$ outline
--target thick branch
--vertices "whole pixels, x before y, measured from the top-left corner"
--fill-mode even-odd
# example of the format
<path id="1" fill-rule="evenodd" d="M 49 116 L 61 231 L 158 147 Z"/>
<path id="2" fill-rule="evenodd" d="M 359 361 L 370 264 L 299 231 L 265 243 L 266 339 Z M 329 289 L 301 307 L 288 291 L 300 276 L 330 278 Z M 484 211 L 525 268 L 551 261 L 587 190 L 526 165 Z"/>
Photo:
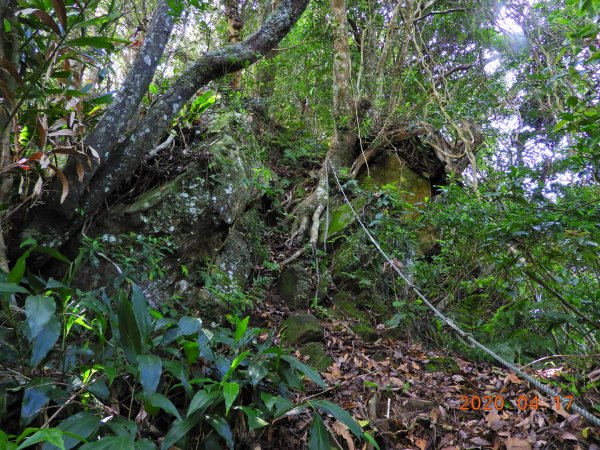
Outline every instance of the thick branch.
<path id="1" fill-rule="evenodd" d="M 294 25 L 308 4 L 310 0 L 283 0 L 278 8 L 265 22 L 261 28 L 243 42 L 205 53 L 174 82 L 171 87 L 150 109 L 124 143 L 110 153 L 89 184 L 79 206 L 80 215 L 48 225 L 46 217 L 41 220 L 39 226 L 55 238 L 50 244 L 61 247 L 82 225 L 87 217 L 100 209 L 105 199 L 131 175 L 141 160 L 148 147 L 153 147 L 168 128 L 179 111 L 195 94 L 199 88 L 211 81 L 224 75 L 241 69 L 253 63 L 278 44 Z"/>
<path id="2" fill-rule="evenodd" d="M 95 158 L 91 158 L 92 167 L 86 170 L 82 182 L 78 181 L 76 161 L 73 157 L 64 171 L 69 183 L 70 192 L 62 206 L 55 210 L 62 212 L 68 219 L 74 215 L 80 199 L 96 172 L 108 158 L 113 149 L 125 141 L 138 116 L 139 106 L 152 80 L 167 43 L 173 27 L 173 21 L 167 1 L 161 0 L 158 5 L 148 32 L 133 64 L 128 73 L 118 94 L 96 126 L 85 139 L 86 148 L 92 147 L 100 158 L 100 162 Z M 51 205 L 58 205 L 61 193 L 60 180 L 56 179 L 48 191 L 49 195 L 45 202 Z"/>

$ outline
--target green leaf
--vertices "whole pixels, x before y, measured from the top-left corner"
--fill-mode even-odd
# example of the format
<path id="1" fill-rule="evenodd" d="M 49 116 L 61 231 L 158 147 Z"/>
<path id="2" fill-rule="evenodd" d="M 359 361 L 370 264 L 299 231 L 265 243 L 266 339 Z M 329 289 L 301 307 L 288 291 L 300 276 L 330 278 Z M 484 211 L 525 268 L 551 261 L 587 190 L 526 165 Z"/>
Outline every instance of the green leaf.
<path id="1" fill-rule="evenodd" d="M 257 409 L 252 408 L 245 406 L 240 407 L 248 417 L 248 421 L 249 431 L 252 431 L 259 428 L 269 425 L 269 423 L 263 417 L 264 413 Z"/>
<path id="2" fill-rule="evenodd" d="M 146 398 L 146 400 L 150 405 L 154 407 L 159 408 L 172 415 L 176 417 L 178 420 L 182 420 L 181 416 L 179 412 L 172 402 L 166 397 L 162 394 L 154 393 Z"/>
<path id="3" fill-rule="evenodd" d="M 197 361 L 199 357 L 199 346 L 197 342 L 184 341 L 182 344 L 183 348 L 186 358 L 186 360 L 190 365 Z"/>
<path id="4" fill-rule="evenodd" d="M 17 450 L 20 450 L 42 442 L 47 442 L 52 444 L 58 449 L 65 450 L 65 448 L 62 436 L 63 432 L 55 428 L 51 428 L 49 429 L 41 429 L 36 432 L 17 447 Z"/>
<path id="5" fill-rule="evenodd" d="M 313 407 L 321 409 L 328 413 L 341 422 L 358 438 L 362 438 L 363 434 L 362 430 L 360 426 L 356 421 L 347 411 L 343 409 L 339 406 L 331 402 L 322 400 L 314 400 L 307 403 Z"/>
<path id="6" fill-rule="evenodd" d="M 223 385 L 223 396 L 225 401 L 226 411 L 225 415 L 228 415 L 230 408 L 237 397 L 240 391 L 240 387 L 238 383 L 234 383 L 225 382 Z"/>
<path id="7" fill-rule="evenodd" d="M 134 315 L 139 328 L 140 336 L 142 344 L 147 342 L 150 334 L 151 324 L 151 318 L 148 305 L 145 297 L 140 288 L 136 284 L 132 284 L 132 306 Z"/>
<path id="8" fill-rule="evenodd" d="M 110 436 L 108 437 L 104 437 L 100 439 L 95 441 L 89 442 L 81 446 L 79 450 L 107 450 L 126 449 L 130 449 L 134 448 L 134 436 Z"/>
<path id="9" fill-rule="evenodd" d="M 364 432 L 364 436 L 365 440 L 371 444 L 375 449 L 380 450 L 380 448 L 374 437 L 369 433 L 368 432 Z"/>
<path id="10" fill-rule="evenodd" d="M 127 360 L 131 363 L 137 363 L 137 356 L 142 353 L 142 344 L 140 331 L 134 315 L 131 302 L 126 298 L 121 298 L 120 301 L 117 314 L 118 316 L 118 325 L 120 341 Z"/>
<path id="11" fill-rule="evenodd" d="M 206 421 L 214 428 L 221 437 L 223 437 L 229 449 L 234 449 L 233 435 L 230 427 L 226 420 L 221 416 L 214 415 L 210 415 L 205 417 Z"/>
<path id="12" fill-rule="evenodd" d="M 27 335 L 32 345 L 31 360 L 31 364 L 34 368 L 45 358 L 56 342 L 61 332 L 61 327 L 59 322 L 55 315 L 56 305 L 55 301 L 51 297 L 41 296 L 29 296 L 26 301 L 25 306 L 25 312 L 28 326 Z"/>
<path id="13" fill-rule="evenodd" d="M 137 441 L 136 441 L 134 446 L 134 450 L 156 450 L 156 446 L 148 439 L 142 439 Z"/>
<path id="14" fill-rule="evenodd" d="M 268 410 L 272 412 L 274 417 L 279 417 L 294 407 L 294 403 L 286 398 L 279 396 L 274 396 L 265 392 L 261 392 L 261 398 Z"/>
<path id="15" fill-rule="evenodd" d="M 244 336 L 246 332 L 249 321 L 249 316 L 238 322 L 236 329 L 234 333 L 234 339 L 236 343 L 240 343 L 239 342 Z"/>
<path id="16" fill-rule="evenodd" d="M 211 405 L 220 403 L 222 401 L 223 397 L 220 390 L 209 392 L 203 389 L 203 390 L 197 392 L 192 399 L 187 413 L 187 417 L 189 417 L 194 413 L 198 411 L 202 412 Z"/>
<path id="17" fill-rule="evenodd" d="M 69 259 L 57 250 L 53 248 L 44 246 L 37 246 L 30 249 L 33 251 L 40 253 L 46 254 L 58 260 L 66 263 L 70 263 Z"/>
<path id="18" fill-rule="evenodd" d="M 313 419 L 310 431 L 310 437 L 308 447 L 311 450 L 330 450 L 331 448 L 329 436 L 324 423 L 322 419 L 318 413 L 313 414 Z"/>
<path id="19" fill-rule="evenodd" d="M 0 282 L 0 292 L 15 293 L 21 293 L 28 294 L 29 292 L 27 289 L 14 283 L 8 283 Z"/>
<path id="20" fill-rule="evenodd" d="M 24 275 L 26 267 L 26 261 L 29 255 L 31 250 L 27 250 L 21 257 L 20 256 L 9 273 L 6 280 L 10 283 L 19 283 L 22 279 Z"/>
<path id="21" fill-rule="evenodd" d="M 202 324 L 201 319 L 193 317 L 185 316 L 179 320 L 178 327 L 177 336 L 186 336 L 196 334 L 201 330 Z"/>
<path id="22" fill-rule="evenodd" d="M 223 383 L 224 382 L 232 375 L 235 370 L 240 364 L 250 353 L 250 351 L 245 351 L 240 354 L 235 358 L 232 361 L 228 370 L 224 376 L 221 382 Z"/>
<path id="23" fill-rule="evenodd" d="M 101 36 L 88 36 L 86 37 L 82 37 L 71 39 L 65 42 L 65 46 L 79 47 L 86 47 L 85 46 L 104 49 L 113 50 L 115 49 L 114 44 L 115 43 L 129 44 L 128 40 L 107 37 Z"/>
<path id="24" fill-rule="evenodd" d="M 309 366 L 301 362 L 296 358 L 292 356 L 288 355 L 282 355 L 281 358 L 290 364 L 291 367 L 301 372 L 317 385 L 322 388 L 326 388 L 327 386 L 325 382 L 317 372 Z"/>
<path id="25" fill-rule="evenodd" d="M 197 415 L 188 417 L 182 421 L 178 421 L 174 422 L 169 431 L 165 437 L 162 445 L 160 450 L 167 450 L 174 444 L 187 434 L 191 429 L 199 423 L 201 419 L 201 415 Z"/>
<path id="26" fill-rule="evenodd" d="M 49 399 L 49 389 L 48 385 L 42 384 L 41 385 L 25 389 L 24 395 L 21 408 L 21 418 L 25 424 L 29 423 L 47 403 Z M 41 379 L 41 383 L 45 382 Z"/>
<path id="27" fill-rule="evenodd" d="M 162 361 L 158 356 L 152 355 L 140 355 L 138 358 L 138 369 L 140 373 L 140 381 L 143 387 L 144 395 L 149 396 L 154 394 L 158 385 L 162 371 Z"/>
<path id="28" fill-rule="evenodd" d="M 84 441 L 99 429 L 101 417 L 100 416 L 86 411 L 82 411 L 66 419 L 59 424 L 57 428 L 65 433 L 63 436 L 65 450 L 69 450 Z M 42 448 L 42 450 L 54 450 L 59 447 L 47 442 Z"/>
<path id="29" fill-rule="evenodd" d="M 255 386 L 269 373 L 269 369 L 262 364 L 258 363 L 252 363 L 248 368 L 248 372 L 252 385 Z"/>

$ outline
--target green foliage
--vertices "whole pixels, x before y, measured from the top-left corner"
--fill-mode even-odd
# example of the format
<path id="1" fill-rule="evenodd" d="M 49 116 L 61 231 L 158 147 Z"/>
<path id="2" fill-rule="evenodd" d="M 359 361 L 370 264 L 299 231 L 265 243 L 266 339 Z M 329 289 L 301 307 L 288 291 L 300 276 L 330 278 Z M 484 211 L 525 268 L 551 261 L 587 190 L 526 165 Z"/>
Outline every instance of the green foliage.
<path id="1" fill-rule="evenodd" d="M 105 292 L 80 292 L 54 280 L 44 281 L 28 275 L 17 282 L 2 281 L 0 323 L 2 335 L 2 363 L 16 368 L 13 376 L 2 380 L 0 419 L 6 428 L 0 434 L 3 448 L 21 449 L 43 442 L 45 450 L 78 448 L 85 449 L 125 448 L 156 449 L 155 443 L 145 437 L 151 424 L 166 431 L 162 449 L 210 440 L 224 443 L 229 449 L 241 444 L 245 432 L 265 428 L 291 410 L 312 412 L 314 421 L 311 442 L 324 442 L 328 435 L 320 411 L 332 416 L 346 425 L 357 439 L 366 438 L 361 428 L 347 412 L 332 403 L 315 399 L 296 405 L 291 399 L 292 391 L 305 389 L 304 377 L 321 388 L 327 387 L 318 373 L 273 342 L 273 334 L 250 326 L 249 317 L 228 316 L 231 327 L 206 328 L 200 319 L 170 310 L 167 317 L 162 311 L 149 308 L 143 295 L 137 285 L 125 282 L 119 291 L 110 296 Z M 110 408 L 116 402 L 121 405 L 121 413 Z M 49 416 L 41 414 L 48 408 L 56 412 Z M 143 421 L 130 420 L 139 415 L 145 416 Z"/>

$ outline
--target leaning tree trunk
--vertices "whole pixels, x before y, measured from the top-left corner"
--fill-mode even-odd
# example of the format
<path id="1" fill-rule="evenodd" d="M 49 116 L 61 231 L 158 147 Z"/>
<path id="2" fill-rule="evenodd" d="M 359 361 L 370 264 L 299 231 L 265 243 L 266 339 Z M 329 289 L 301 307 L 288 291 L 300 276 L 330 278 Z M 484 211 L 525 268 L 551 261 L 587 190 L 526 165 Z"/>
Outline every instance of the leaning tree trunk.
<path id="1" fill-rule="evenodd" d="M 61 247 L 73 237 L 87 220 L 101 209 L 106 199 L 125 181 L 130 177 L 148 149 L 153 148 L 168 129 L 181 108 L 194 96 L 200 87 L 215 79 L 240 70 L 255 62 L 279 43 L 297 21 L 311 0 L 282 0 L 280 5 L 259 30 L 242 42 L 205 53 L 173 82 L 171 88 L 154 103 L 143 118 L 138 118 L 138 110 L 142 97 L 146 93 L 173 26 L 167 0 L 160 2 L 154 15 L 151 27 L 129 75 L 126 79 L 118 97 L 85 141 L 85 147 L 92 162 L 92 169 L 87 172 L 80 183 L 77 179 L 76 162 L 69 164 L 65 171 L 70 183 L 70 191 L 66 201 L 62 205 L 56 192 L 60 192 L 60 183 L 57 179 L 46 196 L 44 204 L 33 208 L 30 212 L 27 225 L 19 238 L 33 236 L 48 246 Z"/>
<path id="2" fill-rule="evenodd" d="M 348 40 L 348 33 L 347 12 L 345 0 L 332 0 L 333 29 L 334 39 L 333 84 L 333 115 L 335 123 L 335 128 L 326 159 L 320 171 L 319 180 L 315 189 L 309 196 L 296 207 L 293 213 L 295 219 L 289 244 L 303 240 L 310 223 L 310 234 L 309 243 L 314 246 L 317 242 L 321 215 L 328 200 L 327 177 L 330 166 L 337 171 L 342 168 L 351 166 L 352 160 L 357 138 L 355 113 L 354 108 L 355 103 L 351 93 L 351 77 L 350 50 Z M 291 256 L 284 264 L 297 257 L 302 253 L 301 249 Z"/>

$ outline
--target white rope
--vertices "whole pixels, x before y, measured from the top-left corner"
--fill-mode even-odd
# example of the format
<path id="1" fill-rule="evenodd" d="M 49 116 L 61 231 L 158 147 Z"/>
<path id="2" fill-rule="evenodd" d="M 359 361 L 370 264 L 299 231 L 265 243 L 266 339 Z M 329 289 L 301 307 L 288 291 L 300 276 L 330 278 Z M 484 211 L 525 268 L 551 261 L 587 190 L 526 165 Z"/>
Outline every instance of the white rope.
<path id="1" fill-rule="evenodd" d="M 398 275 L 415 293 L 440 320 L 451 328 L 460 336 L 471 344 L 477 347 L 486 353 L 491 356 L 501 364 L 513 371 L 551 397 L 558 397 L 563 407 L 571 403 L 570 408 L 575 412 L 600 428 L 600 419 L 584 409 L 571 402 L 571 400 L 562 396 L 554 390 L 526 373 L 518 367 L 502 358 L 493 351 L 486 347 L 460 328 L 450 319 L 440 312 L 400 270 L 382 248 L 366 227 L 350 202 L 340 182 L 335 169 L 328 156 L 325 163 L 329 165 L 339 188 L 347 204 L 360 225 L 372 243 Z"/>

